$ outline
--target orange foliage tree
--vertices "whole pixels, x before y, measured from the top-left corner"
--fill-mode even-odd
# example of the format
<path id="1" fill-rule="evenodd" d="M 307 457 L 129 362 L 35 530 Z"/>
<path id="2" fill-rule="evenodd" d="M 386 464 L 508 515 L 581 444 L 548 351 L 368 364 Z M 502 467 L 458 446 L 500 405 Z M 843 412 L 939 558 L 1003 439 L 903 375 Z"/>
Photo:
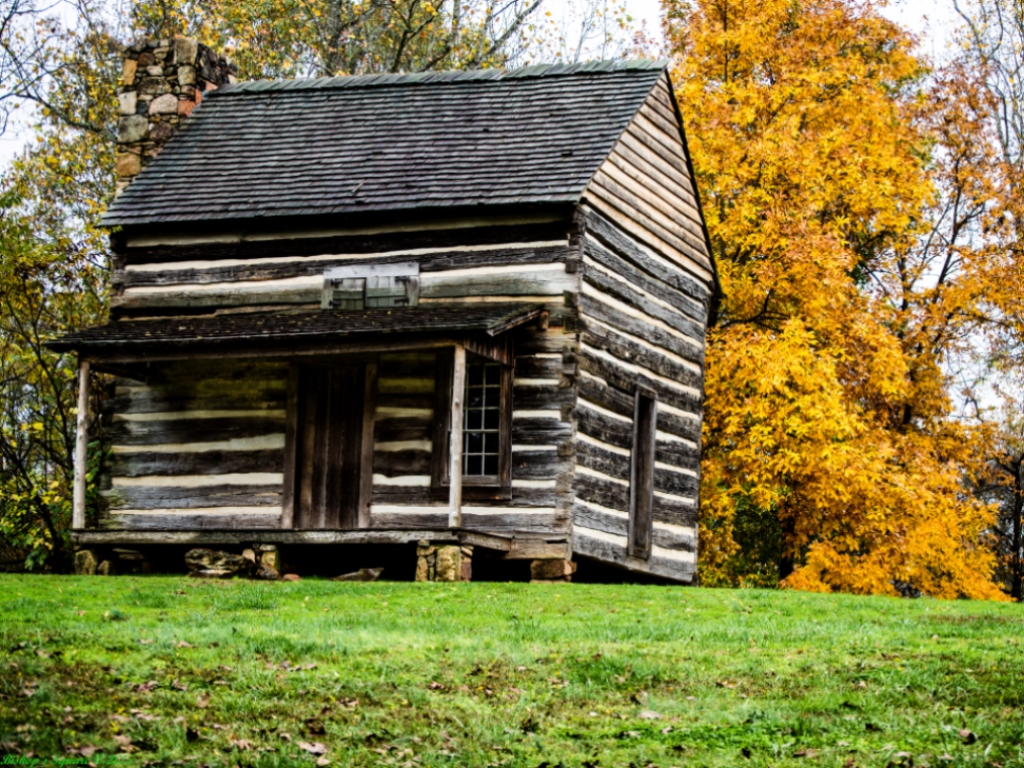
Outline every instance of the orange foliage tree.
<path id="1" fill-rule="evenodd" d="M 913 53 L 914 39 L 865 0 L 764 0 L 758 4 L 728 0 L 664 1 L 667 38 L 678 57 L 674 75 L 725 294 L 718 324 L 709 337 L 702 479 L 701 573 L 705 584 L 776 583 L 807 590 L 894 594 L 907 584 L 937 597 L 1002 597 L 992 580 L 995 558 L 985 541 L 994 510 L 965 492 L 965 484 L 982 468 L 984 429 L 956 419 L 947 364 L 986 320 L 978 300 L 991 276 L 964 257 L 968 234 L 985 211 L 972 206 L 980 191 L 956 163 L 956 152 L 985 155 L 983 145 L 945 146 L 970 132 L 970 116 L 931 98 L 927 69 Z"/>

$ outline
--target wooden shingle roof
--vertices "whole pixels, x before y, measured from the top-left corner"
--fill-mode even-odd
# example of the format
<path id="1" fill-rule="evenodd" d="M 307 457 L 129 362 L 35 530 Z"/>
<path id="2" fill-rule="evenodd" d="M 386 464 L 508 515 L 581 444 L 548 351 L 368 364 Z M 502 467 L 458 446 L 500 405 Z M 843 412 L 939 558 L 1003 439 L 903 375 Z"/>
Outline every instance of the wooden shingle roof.
<path id="1" fill-rule="evenodd" d="M 107 227 L 176 222 L 204 222 L 389 211 L 574 203 L 659 79 L 667 61 L 611 61 L 575 65 L 535 66 L 508 72 L 498 70 L 247 82 L 226 86 L 209 94 L 184 127 L 115 201 L 100 222 Z"/>

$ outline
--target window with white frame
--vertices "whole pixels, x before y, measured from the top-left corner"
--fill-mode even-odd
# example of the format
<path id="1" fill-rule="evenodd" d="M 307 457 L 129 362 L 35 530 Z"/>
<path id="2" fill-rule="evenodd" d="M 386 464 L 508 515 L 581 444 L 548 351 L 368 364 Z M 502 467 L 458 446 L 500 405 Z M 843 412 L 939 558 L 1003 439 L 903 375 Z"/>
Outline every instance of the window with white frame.
<path id="1" fill-rule="evenodd" d="M 463 402 L 463 485 L 473 486 L 510 488 L 511 422 L 511 396 L 512 368 L 483 359 L 469 359 L 466 366 L 466 378 Z M 434 456 L 433 485 L 437 488 L 448 484 L 449 452 L 451 437 L 452 368 L 450 359 L 442 359 L 439 366 L 436 402 L 437 425 L 434 438 Z"/>

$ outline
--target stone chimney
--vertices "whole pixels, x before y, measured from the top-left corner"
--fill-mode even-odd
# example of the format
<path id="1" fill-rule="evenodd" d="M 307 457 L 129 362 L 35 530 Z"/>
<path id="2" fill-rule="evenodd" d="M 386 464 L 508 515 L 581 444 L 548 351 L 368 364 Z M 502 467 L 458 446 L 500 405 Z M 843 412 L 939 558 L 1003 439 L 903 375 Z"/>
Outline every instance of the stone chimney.
<path id="1" fill-rule="evenodd" d="M 118 128 L 116 169 L 118 195 L 158 153 L 177 128 L 200 102 L 204 95 L 224 84 L 235 82 L 234 69 L 227 61 L 205 46 L 187 37 L 142 42 L 125 50 L 122 84 L 119 92 L 120 118 Z"/>

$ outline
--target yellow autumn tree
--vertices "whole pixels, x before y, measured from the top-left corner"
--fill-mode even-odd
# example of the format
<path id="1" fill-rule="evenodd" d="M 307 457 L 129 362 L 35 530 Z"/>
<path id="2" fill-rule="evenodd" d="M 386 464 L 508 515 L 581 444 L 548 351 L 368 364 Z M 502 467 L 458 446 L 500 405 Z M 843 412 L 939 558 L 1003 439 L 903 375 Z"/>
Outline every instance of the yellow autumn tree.
<path id="1" fill-rule="evenodd" d="M 698 0 L 692 3 L 664 0 L 666 32 L 678 62 L 673 72 L 723 285 L 721 320 L 709 337 L 702 500 L 701 578 L 708 584 L 777 582 L 799 589 L 894 594 L 906 585 L 938 597 L 1002 597 L 992 580 L 994 557 L 983 541 L 994 512 L 964 492 L 964 484 L 981 465 L 980 432 L 954 418 L 946 358 L 969 335 L 976 284 L 953 250 L 928 241 L 944 191 L 932 174 L 939 163 L 934 104 L 925 91 L 925 66 L 913 55 L 914 38 L 880 15 L 876 3 L 853 0 Z"/>

